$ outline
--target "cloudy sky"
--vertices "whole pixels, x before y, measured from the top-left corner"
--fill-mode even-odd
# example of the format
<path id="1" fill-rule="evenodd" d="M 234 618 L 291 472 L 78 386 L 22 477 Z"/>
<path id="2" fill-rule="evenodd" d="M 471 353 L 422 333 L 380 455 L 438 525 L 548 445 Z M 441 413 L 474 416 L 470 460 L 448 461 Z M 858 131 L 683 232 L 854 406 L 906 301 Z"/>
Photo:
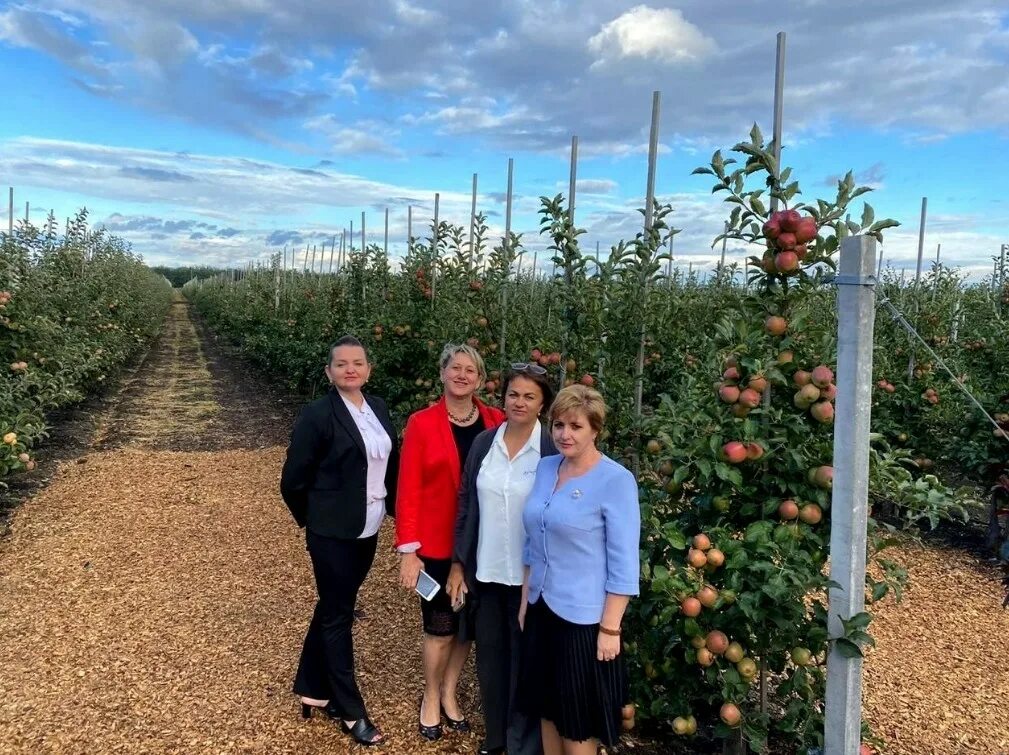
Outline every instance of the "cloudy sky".
<path id="1" fill-rule="evenodd" d="M 914 269 L 921 198 L 928 196 L 927 253 L 979 274 L 1009 239 L 1009 206 L 1004 189 L 1009 161 L 1009 11 L 1004 0 L 833 2 L 822 0 L 663 2 L 512 0 L 508 2 L 297 0 L 49 0 L 0 4 L 0 68 L 6 76 L 6 100 L 0 116 L 0 175 L 14 188 L 17 218 L 28 200 L 36 224 L 52 209 L 60 219 L 86 205 L 93 220 L 130 241 L 152 264 L 235 264 L 330 239 L 367 213 L 368 240 L 380 240 L 387 207 L 394 254 L 403 247 L 408 205 L 414 206 L 415 232 L 432 218 L 434 193 L 440 192 L 442 218 L 468 224 L 472 173 L 479 174 L 478 207 L 500 235 L 508 157 L 515 160 L 516 225 L 530 249 L 543 248 L 537 230 L 538 197 L 567 190 L 570 136 L 579 135 L 577 219 L 589 247 L 634 236 L 643 199 L 651 92 L 662 91 L 658 196 L 674 204 L 678 259 L 706 267 L 716 258 L 709 245 L 727 214 L 704 177 L 689 174 L 714 151 L 744 139 L 754 121 L 770 133 L 776 32 L 787 32 L 784 162 L 792 166 L 807 199 L 831 195 L 836 178 L 849 169 L 876 190 L 868 196 L 878 217 L 891 216 L 905 225 L 888 236 L 883 251 L 892 265 Z"/>

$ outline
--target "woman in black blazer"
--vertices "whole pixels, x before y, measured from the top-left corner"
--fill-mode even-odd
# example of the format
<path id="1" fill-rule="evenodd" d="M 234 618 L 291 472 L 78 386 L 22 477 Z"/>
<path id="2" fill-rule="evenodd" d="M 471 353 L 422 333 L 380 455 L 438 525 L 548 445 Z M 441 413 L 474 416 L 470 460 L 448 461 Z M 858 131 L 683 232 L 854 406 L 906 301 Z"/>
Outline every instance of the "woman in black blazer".
<path id="1" fill-rule="evenodd" d="M 333 388 L 326 395 L 306 406 L 295 424 L 281 478 L 281 494 L 299 526 L 306 528 L 307 548 L 311 558 L 319 597 L 304 643 L 293 691 L 302 697 L 302 716 L 310 717 L 313 707 L 322 708 L 331 718 L 339 720 L 343 730 L 363 745 L 380 744 L 384 737 L 369 719 L 354 676 L 352 625 L 356 596 L 374 560 L 380 525 L 385 514 L 393 515 L 398 467 L 397 437 L 384 401 L 361 391 L 372 370 L 362 343 L 352 336 L 344 336 L 331 346 L 325 372 Z"/>
<path id="2" fill-rule="evenodd" d="M 547 414 L 554 394 L 544 369 L 537 364 L 513 364 L 503 378 L 502 392 L 506 422 L 498 428 L 482 432 L 473 442 L 462 476 L 454 541 L 453 562 L 447 588 L 455 603 L 463 593 L 467 604 L 464 633 L 476 641 L 476 664 L 487 734 L 479 752 L 483 754 L 542 755 L 539 721 L 516 709 L 515 701 L 521 633 L 518 620 L 524 573 L 522 550 L 525 539 L 521 516 L 540 458 L 557 453 L 549 431 L 538 419 Z"/>

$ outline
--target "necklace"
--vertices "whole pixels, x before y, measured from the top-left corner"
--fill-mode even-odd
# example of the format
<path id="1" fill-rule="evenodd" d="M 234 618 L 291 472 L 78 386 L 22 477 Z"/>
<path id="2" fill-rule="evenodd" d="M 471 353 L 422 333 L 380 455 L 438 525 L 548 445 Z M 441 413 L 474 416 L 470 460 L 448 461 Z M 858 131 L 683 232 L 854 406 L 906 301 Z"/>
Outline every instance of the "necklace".
<path id="1" fill-rule="evenodd" d="M 459 425 L 464 425 L 470 422 L 476 414 L 477 410 L 476 404 L 472 403 L 470 412 L 463 418 L 456 417 L 451 411 L 446 408 L 448 415 L 453 422 Z"/>

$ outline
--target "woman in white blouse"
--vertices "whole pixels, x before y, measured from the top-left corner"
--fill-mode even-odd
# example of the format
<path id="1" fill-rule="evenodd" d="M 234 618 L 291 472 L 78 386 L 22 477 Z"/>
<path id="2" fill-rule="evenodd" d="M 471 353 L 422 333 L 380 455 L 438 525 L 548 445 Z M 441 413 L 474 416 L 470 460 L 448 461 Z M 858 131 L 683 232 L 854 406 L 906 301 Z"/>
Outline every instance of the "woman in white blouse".
<path id="1" fill-rule="evenodd" d="M 331 346 L 325 372 L 333 388 L 327 395 L 305 406 L 294 427 L 281 478 L 281 494 L 299 526 L 306 528 L 306 541 L 314 572 L 319 598 L 305 639 L 293 691 L 301 697 L 303 717 L 309 718 L 314 708 L 321 708 L 361 745 L 375 745 L 383 741 L 383 735 L 369 719 L 355 677 L 351 626 L 356 596 L 372 564 L 376 551 L 378 532 L 384 516 L 393 513 L 398 469 L 397 437 L 385 404 L 380 398 L 362 393 L 371 371 L 364 347 L 357 339 L 346 335 Z"/>
<path id="2" fill-rule="evenodd" d="M 483 432 L 474 441 L 463 472 L 448 590 L 454 604 L 468 603 L 463 632 L 476 641 L 476 663 L 487 733 L 480 754 L 539 755 L 542 751 L 539 722 L 517 711 L 515 704 L 521 631 L 518 620 L 524 571 L 522 552 L 525 535 L 522 522 L 522 511 L 541 457 L 558 453 L 547 430 L 538 419 L 547 413 L 554 394 L 543 368 L 535 364 L 513 364 L 503 377 L 502 389 L 506 422 L 497 428 Z"/>

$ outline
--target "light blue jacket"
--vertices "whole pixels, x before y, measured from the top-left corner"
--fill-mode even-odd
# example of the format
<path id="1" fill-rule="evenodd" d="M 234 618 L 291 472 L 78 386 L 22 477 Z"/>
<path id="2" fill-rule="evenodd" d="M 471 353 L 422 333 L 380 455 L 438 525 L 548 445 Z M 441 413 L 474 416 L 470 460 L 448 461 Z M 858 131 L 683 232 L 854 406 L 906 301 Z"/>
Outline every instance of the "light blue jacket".
<path id="1" fill-rule="evenodd" d="M 572 623 L 588 625 L 600 622 L 607 593 L 630 596 L 639 594 L 640 554 L 640 514 L 637 484 L 633 474 L 606 455 L 588 472 L 567 482 L 554 492 L 562 456 L 544 457 L 539 463 L 533 485 L 523 511 L 523 523 L 526 535 L 523 557 L 525 565 L 530 567 L 528 602 L 535 603 L 542 596 L 555 614 Z"/>

